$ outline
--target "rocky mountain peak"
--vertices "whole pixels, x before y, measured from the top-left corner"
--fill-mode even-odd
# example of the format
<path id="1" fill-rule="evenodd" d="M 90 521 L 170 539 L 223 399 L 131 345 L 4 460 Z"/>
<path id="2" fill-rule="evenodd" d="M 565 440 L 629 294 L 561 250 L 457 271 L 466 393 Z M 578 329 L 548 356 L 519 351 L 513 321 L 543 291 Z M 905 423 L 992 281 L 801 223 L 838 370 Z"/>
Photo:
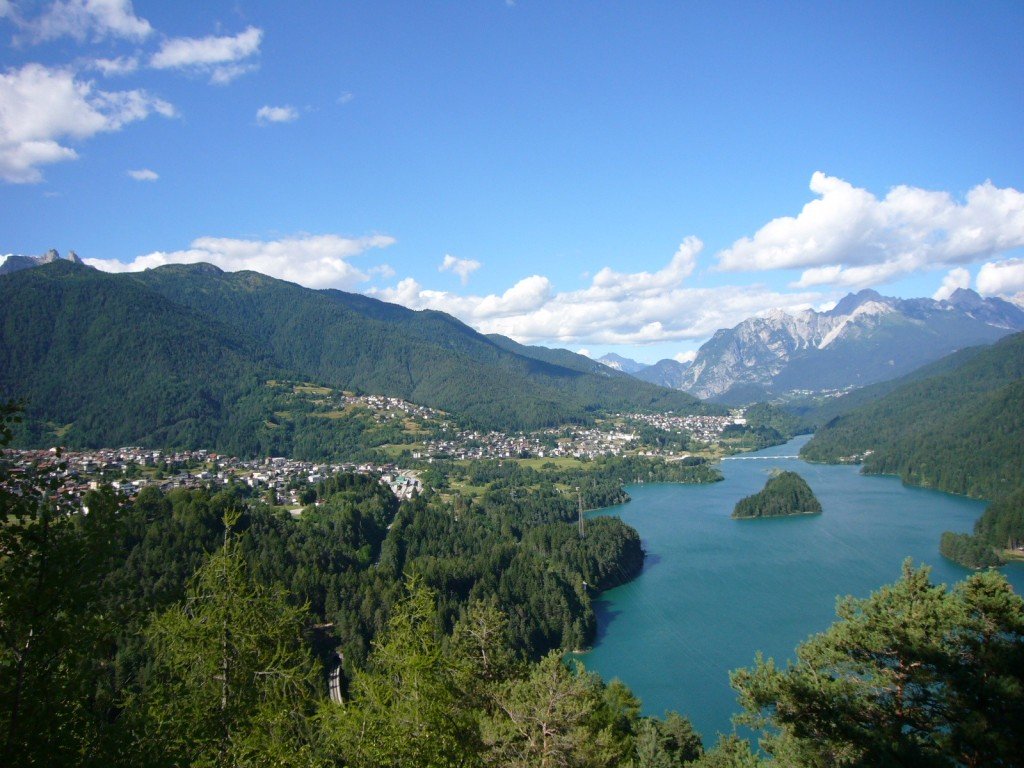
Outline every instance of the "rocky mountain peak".
<path id="1" fill-rule="evenodd" d="M 699 351 L 693 365 L 682 374 L 682 389 L 703 398 L 728 398 L 730 392 L 748 392 L 757 387 L 764 397 L 795 391 L 831 391 L 892 378 L 963 347 L 991 343 L 1007 333 L 1024 329 L 1024 309 L 997 298 L 984 298 L 969 289 L 956 290 L 948 300 L 887 298 L 868 288 L 846 296 L 828 312 L 803 311 L 791 315 L 777 309 L 749 319 L 729 330 L 719 330 Z"/>
<path id="2" fill-rule="evenodd" d="M 634 360 L 620 356 L 614 353 L 607 353 L 596 361 L 608 367 L 621 372 L 629 374 L 633 374 L 643 370 L 646 366 Z"/>
<path id="3" fill-rule="evenodd" d="M 862 305 L 869 302 L 884 303 L 889 303 L 887 299 L 872 289 L 864 289 L 856 293 L 847 294 L 843 299 L 841 299 L 833 309 L 824 314 L 834 316 L 840 316 L 851 315 Z"/>

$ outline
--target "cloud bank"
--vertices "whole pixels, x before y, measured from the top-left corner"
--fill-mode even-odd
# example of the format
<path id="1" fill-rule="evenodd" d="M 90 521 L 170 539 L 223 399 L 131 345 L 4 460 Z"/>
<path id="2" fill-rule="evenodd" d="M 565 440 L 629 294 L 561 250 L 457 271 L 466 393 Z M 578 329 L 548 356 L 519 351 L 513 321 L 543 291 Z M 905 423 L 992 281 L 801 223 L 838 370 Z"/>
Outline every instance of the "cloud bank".
<path id="1" fill-rule="evenodd" d="M 368 291 L 371 295 L 415 309 L 433 309 L 448 312 L 484 333 L 501 333 L 523 343 L 639 344 L 704 338 L 772 305 L 801 309 L 821 297 L 815 293 L 780 294 L 762 286 L 705 288 L 686 288 L 685 281 L 693 272 L 703 246 L 699 239 L 687 238 L 668 263 L 660 271 L 625 273 L 606 267 L 595 274 L 587 287 L 573 291 L 557 291 L 547 276 L 530 275 L 500 294 L 464 295 L 425 288 L 410 277 L 389 288 Z"/>
<path id="2" fill-rule="evenodd" d="M 134 272 L 174 263 L 211 263 L 226 271 L 251 270 L 314 288 L 332 288 L 351 289 L 370 279 L 371 274 L 383 270 L 386 275 L 388 267 L 378 267 L 366 272 L 355 267 L 348 261 L 372 249 L 386 248 L 397 241 L 388 235 L 374 235 L 358 238 L 349 238 L 329 234 L 325 235 L 306 235 L 270 241 L 211 237 L 201 237 L 192 242 L 189 249 L 169 252 L 157 251 L 138 257 L 128 264 L 117 260 L 85 259 L 87 264 L 108 272 Z"/>
<path id="3" fill-rule="evenodd" d="M 986 295 L 998 295 L 1015 299 L 1024 306 L 1024 258 L 1012 258 L 997 262 L 990 262 L 982 265 L 976 279 L 976 284 L 979 292 Z"/>
<path id="4" fill-rule="evenodd" d="M 133 271 L 175 262 L 210 262 L 228 271 L 250 269 L 315 288 L 363 289 L 369 295 L 416 309 L 434 309 L 452 314 L 483 333 L 501 333 L 523 343 L 570 345 L 639 345 L 706 339 L 716 331 L 773 308 L 793 312 L 809 308 L 827 309 L 848 288 L 880 284 L 909 270 L 928 271 L 943 266 L 947 269 L 934 298 L 947 298 L 954 290 L 971 286 L 971 271 L 964 265 L 981 264 L 975 283 L 980 293 L 1024 299 L 1024 258 L 996 257 L 1024 243 L 1024 197 L 1014 189 L 1000 189 L 987 182 L 977 186 L 959 203 L 946 193 L 897 186 L 883 200 L 840 180 L 816 173 L 811 186 L 821 197 L 807 204 L 798 216 L 777 218 L 714 257 L 719 275 L 726 270 L 804 269 L 801 279 L 782 291 L 765 285 L 691 285 L 705 247 L 697 237 L 687 237 L 664 266 L 657 270 L 625 272 L 607 266 L 597 271 L 581 289 L 561 290 L 542 273 L 525 276 L 503 291 L 479 294 L 433 289 L 408 276 L 385 288 L 367 288 L 364 284 L 374 278 L 389 280 L 395 273 L 388 265 L 354 267 L 352 258 L 396 242 L 385 234 L 352 239 L 335 235 L 300 236 L 269 241 L 206 237 L 193 241 L 189 250 L 147 253 L 127 265 L 114 261 L 86 260 L 92 265 L 113 271 Z M 446 254 L 437 271 L 456 274 L 464 287 L 482 264 Z M 681 363 L 692 359 L 692 351 L 675 356 Z"/>
<path id="5" fill-rule="evenodd" d="M 950 194 L 906 186 L 895 187 L 882 199 L 843 180 L 817 172 L 813 174 L 809 188 L 820 197 L 806 204 L 797 216 L 775 218 L 750 237 L 740 239 L 717 255 L 718 267 L 724 271 L 757 271 L 783 269 L 803 269 L 802 275 L 792 286 L 800 288 L 827 286 L 858 288 L 883 283 L 922 269 L 967 264 L 1024 245 L 1024 194 L 1012 188 L 996 188 L 989 180 L 971 189 L 963 202 L 956 202 Z"/>

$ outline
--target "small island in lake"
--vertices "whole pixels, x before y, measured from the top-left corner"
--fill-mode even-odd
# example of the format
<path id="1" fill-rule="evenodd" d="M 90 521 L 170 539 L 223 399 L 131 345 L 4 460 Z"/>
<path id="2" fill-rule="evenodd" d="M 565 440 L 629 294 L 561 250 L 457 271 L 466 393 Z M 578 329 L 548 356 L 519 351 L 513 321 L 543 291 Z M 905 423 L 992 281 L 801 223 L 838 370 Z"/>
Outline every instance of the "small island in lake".
<path id="1" fill-rule="evenodd" d="M 804 479 L 795 472 L 785 471 L 774 475 L 768 480 L 763 490 L 756 494 L 741 499 L 736 505 L 732 514 L 733 518 L 742 519 L 819 514 L 823 511 L 821 505 Z"/>

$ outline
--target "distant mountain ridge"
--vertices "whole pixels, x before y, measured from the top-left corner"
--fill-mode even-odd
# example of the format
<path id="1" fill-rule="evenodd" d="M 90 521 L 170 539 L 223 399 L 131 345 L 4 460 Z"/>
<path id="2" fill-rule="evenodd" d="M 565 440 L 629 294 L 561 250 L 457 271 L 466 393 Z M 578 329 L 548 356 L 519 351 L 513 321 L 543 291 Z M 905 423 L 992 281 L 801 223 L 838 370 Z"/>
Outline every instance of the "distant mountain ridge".
<path id="1" fill-rule="evenodd" d="M 759 400 L 795 390 L 819 391 L 860 386 L 895 378 L 963 347 L 991 343 L 1013 331 L 1024 330 L 1024 309 L 998 298 L 983 298 L 969 289 L 958 289 L 947 300 L 891 298 L 868 289 L 846 296 L 833 309 L 823 312 L 808 310 L 791 315 L 778 309 L 746 320 L 731 329 L 718 330 L 700 349 L 693 363 L 684 374 L 681 389 L 699 397 L 728 402 Z"/>
<path id="2" fill-rule="evenodd" d="M 0 275 L 6 274 L 51 263 L 61 258 L 59 254 L 55 249 L 51 249 L 45 254 L 39 257 L 14 254 L 7 254 L 0 257 Z M 83 263 L 74 251 L 69 251 L 65 260 L 79 264 Z"/>
<path id="3" fill-rule="evenodd" d="M 595 361 L 618 372 L 625 373 L 652 384 L 673 389 L 682 389 L 685 371 L 689 368 L 690 362 L 683 363 L 673 359 L 664 359 L 652 364 L 646 364 L 612 353 L 608 353 Z"/>
<path id="4" fill-rule="evenodd" d="M 640 382 L 567 351 L 525 347 L 507 339 L 491 340 L 443 312 L 413 310 L 360 295 L 331 290 L 316 291 L 253 272 L 226 273 L 209 264 L 169 265 L 139 273 L 110 274 L 61 259 L 0 277 L 0 398 L 25 398 L 40 441 L 50 433 L 69 445 L 117 445 L 140 441 L 164 445 L 230 448 L 246 454 L 258 449 L 247 436 L 274 427 L 273 407 L 265 390 L 267 380 L 281 378 L 317 382 L 330 387 L 393 396 L 440 409 L 482 427 L 506 430 L 529 429 L 569 422 L 588 423 L 597 412 L 651 409 L 706 413 L 709 409 L 690 395 Z"/>
<path id="5" fill-rule="evenodd" d="M 631 359 L 623 357 L 614 353 L 609 353 L 596 360 L 600 363 L 614 370 L 629 374 L 636 374 L 649 366 Z"/>

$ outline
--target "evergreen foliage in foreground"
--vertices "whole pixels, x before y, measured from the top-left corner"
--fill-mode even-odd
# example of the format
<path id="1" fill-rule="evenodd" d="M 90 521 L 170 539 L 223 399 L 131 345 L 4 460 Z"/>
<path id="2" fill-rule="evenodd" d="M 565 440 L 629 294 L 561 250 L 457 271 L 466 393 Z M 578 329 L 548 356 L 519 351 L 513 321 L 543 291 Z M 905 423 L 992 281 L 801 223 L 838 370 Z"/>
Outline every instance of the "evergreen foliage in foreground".
<path id="1" fill-rule="evenodd" d="M 734 518 L 756 518 L 816 514 L 822 511 L 821 505 L 804 479 L 795 472 L 785 471 L 771 476 L 761 492 L 741 499 L 736 505 L 732 514 Z"/>
<path id="2" fill-rule="evenodd" d="M 845 598 L 837 604 L 838 623 L 797 647 L 796 661 L 784 668 L 758 657 L 754 667 L 735 672 L 731 677 L 745 711 L 739 722 L 764 731 L 763 745 L 778 766 L 1019 766 L 1024 752 L 1024 614 L 1024 603 L 1000 574 L 990 570 L 972 576 L 951 591 L 930 582 L 928 568 L 914 569 L 908 560 L 900 580 L 865 599 Z"/>

